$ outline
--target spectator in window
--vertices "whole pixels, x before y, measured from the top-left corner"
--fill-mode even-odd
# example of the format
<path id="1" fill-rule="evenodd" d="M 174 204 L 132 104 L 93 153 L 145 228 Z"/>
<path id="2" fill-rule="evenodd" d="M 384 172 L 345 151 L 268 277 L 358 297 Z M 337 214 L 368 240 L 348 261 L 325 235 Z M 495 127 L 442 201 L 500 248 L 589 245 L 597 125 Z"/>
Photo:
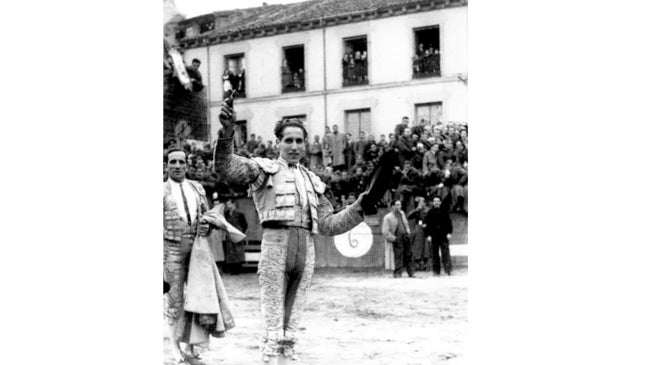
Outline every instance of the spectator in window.
<path id="1" fill-rule="evenodd" d="M 223 75 L 224 91 L 223 98 L 226 98 L 230 95 L 226 93 L 225 89 L 229 89 L 236 90 L 238 93 L 240 89 L 240 84 L 239 73 L 237 69 L 237 60 L 233 59 L 228 59 L 228 66 Z"/>
<path id="2" fill-rule="evenodd" d="M 334 124 L 333 127 L 333 132 L 331 136 L 332 163 L 334 170 L 339 170 L 346 169 L 346 164 L 344 152 L 347 142 L 347 138 L 344 134 L 340 133 L 339 134 L 338 125 Z"/>
<path id="3" fill-rule="evenodd" d="M 434 52 L 433 56 L 432 63 L 433 72 L 439 75 L 441 73 L 440 60 L 440 52 L 437 48 Z"/>
<path id="4" fill-rule="evenodd" d="M 312 169 L 318 166 L 322 165 L 323 154 L 320 140 L 319 135 L 314 135 L 314 141 L 308 145 L 308 151 L 310 159 L 309 165 Z"/>
<path id="5" fill-rule="evenodd" d="M 362 72 L 361 72 L 363 80 L 368 80 L 368 68 L 367 51 L 364 50 L 361 54 L 361 68 Z"/>
<path id="6" fill-rule="evenodd" d="M 241 95 L 245 95 L 246 91 L 245 85 L 246 81 L 245 72 L 245 68 L 243 65 L 244 61 L 242 57 L 241 63 L 242 61 L 242 65 L 238 74 L 238 83 L 237 92 Z"/>
<path id="7" fill-rule="evenodd" d="M 355 66 L 354 71 L 354 75 L 355 79 L 360 81 L 364 78 L 363 77 L 362 71 L 363 73 L 362 67 L 361 52 L 358 50 L 354 52 L 354 62 Z"/>
<path id="8" fill-rule="evenodd" d="M 416 149 L 414 142 L 411 135 L 411 129 L 407 127 L 404 131 L 403 135 L 399 137 L 395 145 L 398 150 L 398 158 L 401 166 L 403 166 L 405 161 L 411 159 Z"/>
<path id="9" fill-rule="evenodd" d="M 440 257 L 439 252 L 442 256 L 442 266 L 447 274 L 451 276 L 452 268 L 451 258 L 449 250 L 449 242 L 453 229 L 451 220 L 448 211 L 442 207 L 442 200 L 440 196 L 435 196 L 432 203 L 432 207 L 428 212 L 425 218 L 425 232 L 431 242 L 432 250 L 432 266 L 434 275 L 440 275 L 441 268 L 440 261 Z"/>
<path id="10" fill-rule="evenodd" d="M 347 54 L 347 73 L 346 78 L 348 82 L 352 82 L 356 80 L 355 69 L 355 65 L 354 54 L 351 52 Z"/>
<path id="11" fill-rule="evenodd" d="M 302 87 L 302 69 L 300 69 L 299 72 L 294 73 L 293 76 L 293 86 L 297 89 L 301 89 Z"/>
<path id="12" fill-rule="evenodd" d="M 424 55 L 425 48 L 423 43 L 420 43 L 416 51 L 416 55 L 419 57 L 425 56 Z"/>
<path id="13" fill-rule="evenodd" d="M 293 85 L 292 73 L 288 65 L 288 61 L 285 59 L 283 59 L 281 69 L 281 82 L 282 88 L 283 90 L 291 88 Z"/>
<path id="14" fill-rule="evenodd" d="M 404 116 L 400 124 L 396 125 L 395 130 L 395 134 L 397 139 L 398 138 L 401 136 L 402 136 L 404 129 L 408 128 L 409 120 L 410 119 L 406 116 Z"/>

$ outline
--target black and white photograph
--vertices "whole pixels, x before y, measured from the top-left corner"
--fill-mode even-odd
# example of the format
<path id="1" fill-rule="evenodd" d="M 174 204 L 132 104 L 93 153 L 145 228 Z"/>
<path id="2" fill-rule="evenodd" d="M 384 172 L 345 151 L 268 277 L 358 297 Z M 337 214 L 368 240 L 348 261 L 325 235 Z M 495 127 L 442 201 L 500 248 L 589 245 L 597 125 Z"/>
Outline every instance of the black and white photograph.
<path id="1" fill-rule="evenodd" d="M 464 360 L 467 331 L 468 210 L 467 1 L 375 0 L 319 0 L 277 3 L 250 2 L 250 8 L 228 8 L 237 4 L 208 2 L 205 13 L 186 15 L 182 5 L 193 11 L 190 1 L 164 0 L 164 278 L 165 364 L 458 364 Z"/>
<path id="2" fill-rule="evenodd" d="M 135 1 L 27 0 L 7 2 L 2 23 L 2 199 L 2 261 L 0 272 L 3 345 L 1 364 L 186 365 L 513 365 L 650 364 L 647 346 L 650 323 L 648 216 L 650 174 L 646 173 L 649 67 L 647 6 L 640 2 L 465 0 L 178 0 Z M 472 193 L 467 182 L 472 163 Z"/>

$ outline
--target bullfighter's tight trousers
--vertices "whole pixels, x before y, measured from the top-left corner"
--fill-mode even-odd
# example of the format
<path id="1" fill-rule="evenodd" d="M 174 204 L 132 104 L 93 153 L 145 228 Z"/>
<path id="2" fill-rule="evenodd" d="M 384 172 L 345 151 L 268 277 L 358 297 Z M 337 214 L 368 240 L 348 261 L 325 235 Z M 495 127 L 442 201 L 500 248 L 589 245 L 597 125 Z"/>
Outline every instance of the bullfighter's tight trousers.
<path id="1" fill-rule="evenodd" d="M 258 268 L 258 275 L 260 287 L 261 315 L 265 327 L 262 350 L 264 359 L 282 354 L 288 357 L 294 357 L 293 349 L 296 341 L 296 335 L 301 314 L 306 302 L 306 295 L 311 282 L 314 269 L 315 259 L 314 240 L 309 230 L 297 227 L 288 227 L 276 229 L 265 228 L 262 239 L 261 256 Z"/>

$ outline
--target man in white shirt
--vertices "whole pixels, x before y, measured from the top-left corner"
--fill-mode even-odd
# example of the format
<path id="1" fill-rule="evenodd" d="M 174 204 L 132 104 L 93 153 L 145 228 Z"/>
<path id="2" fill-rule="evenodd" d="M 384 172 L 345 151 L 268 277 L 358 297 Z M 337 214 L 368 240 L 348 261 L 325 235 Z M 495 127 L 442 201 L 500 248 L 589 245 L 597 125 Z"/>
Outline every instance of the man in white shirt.
<path id="1" fill-rule="evenodd" d="M 163 184 L 164 192 L 163 198 L 164 208 L 164 279 L 170 286 L 166 315 L 168 322 L 172 356 L 179 363 L 186 360 L 180 350 L 179 341 L 188 344 L 188 357 L 196 357 L 193 346 L 190 342 L 187 329 L 191 325 L 183 309 L 184 299 L 184 286 L 187 275 L 191 250 L 194 240 L 197 235 L 207 236 L 209 228 L 209 224 L 200 222 L 202 214 L 208 210 L 208 203 L 204 189 L 199 183 L 185 178 L 187 170 L 187 154 L 181 149 L 172 149 L 167 153 L 165 166 L 169 179 Z"/>

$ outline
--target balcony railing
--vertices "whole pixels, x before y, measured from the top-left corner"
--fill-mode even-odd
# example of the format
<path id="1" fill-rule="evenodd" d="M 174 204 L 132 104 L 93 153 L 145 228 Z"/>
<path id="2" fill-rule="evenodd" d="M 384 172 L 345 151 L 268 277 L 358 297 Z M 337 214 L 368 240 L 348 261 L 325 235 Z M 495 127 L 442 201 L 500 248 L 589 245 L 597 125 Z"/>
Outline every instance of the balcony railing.
<path id="1" fill-rule="evenodd" d="M 436 54 L 430 55 L 426 55 L 413 57 L 413 77 L 416 78 L 437 77 L 441 76 L 440 63 L 440 54 Z"/>
<path id="2" fill-rule="evenodd" d="M 281 77 L 282 81 L 282 93 L 305 91 L 305 74 L 302 69 L 297 72 L 291 72 L 288 68 L 282 70 Z"/>
<path id="3" fill-rule="evenodd" d="M 368 85 L 368 64 L 367 59 L 362 61 L 352 62 L 348 62 L 344 60 L 342 64 L 343 78 L 343 86 Z"/>

